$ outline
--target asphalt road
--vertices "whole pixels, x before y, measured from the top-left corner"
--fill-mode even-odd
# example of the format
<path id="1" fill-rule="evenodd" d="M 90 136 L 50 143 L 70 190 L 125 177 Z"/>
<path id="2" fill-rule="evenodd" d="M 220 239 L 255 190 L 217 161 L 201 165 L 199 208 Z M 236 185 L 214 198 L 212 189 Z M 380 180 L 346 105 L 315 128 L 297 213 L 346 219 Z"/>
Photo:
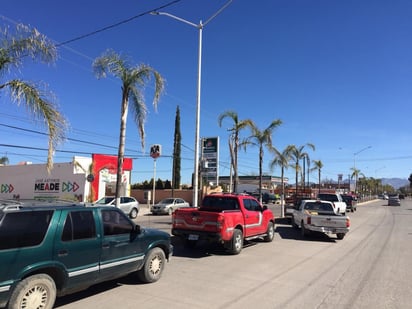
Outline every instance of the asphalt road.
<path id="1" fill-rule="evenodd" d="M 250 242 L 238 256 L 227 255 L 219 246 L 204 245 L 192 250 L 184 248 L 177 239 L 173 239 L 175 246 L 175 254 L 167 265 L 161 279 L 155 284 L 141 284 L 132 276 L 94 286 L 88 290 L 60 298 L 56 304 L 56 308 L 68 309 L 75 308 L 192 308 L 260 308 L 411 308 L 412 274 L 412 200 L 403 200 L 400 207 L 386 206 L 386 201 L 379 200 L 358 206 L 357 212 L 349 214 L 352 222 L 351 230 L 343 240 L 337 240 L 335 236 L 318 235 L 303 239 L 299 232 L 278 219 L 275 238 L 272 243 Z M 170 217 L 145 215 L 141 213 L 136 221 L 145 226 L 159 227 L 170 232 Z"/>

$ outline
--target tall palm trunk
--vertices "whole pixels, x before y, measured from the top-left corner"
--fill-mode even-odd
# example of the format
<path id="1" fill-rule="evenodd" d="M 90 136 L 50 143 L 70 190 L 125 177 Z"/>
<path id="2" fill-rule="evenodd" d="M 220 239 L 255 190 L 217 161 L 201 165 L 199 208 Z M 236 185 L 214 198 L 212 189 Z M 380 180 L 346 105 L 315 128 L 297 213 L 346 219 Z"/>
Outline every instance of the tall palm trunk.
<path id="1" fill-rule="evenodd" d="M 259 197 L 261 204 L 262 202 L 262 191 L 263 173 L 263 167 L 262 169 L 263 161 L 263 145 L 260 145 L 259 156 Z"/>
<path id="2" fill-rule="evenodd" d="M 120 135 L 119 139 L 118 158 L 117 170 L 116 187 L 116 194 L 115 192 L 116 200 L 116 207 L 120 207 L 120 198 L 121 194 L 123 166 L 124 158 L 125 143 L 126 131 L 126 127 L 128 111 L 128 98 L 127 93 L 124 92 L 122 96 L 121 116 L 120 123 Z"/>

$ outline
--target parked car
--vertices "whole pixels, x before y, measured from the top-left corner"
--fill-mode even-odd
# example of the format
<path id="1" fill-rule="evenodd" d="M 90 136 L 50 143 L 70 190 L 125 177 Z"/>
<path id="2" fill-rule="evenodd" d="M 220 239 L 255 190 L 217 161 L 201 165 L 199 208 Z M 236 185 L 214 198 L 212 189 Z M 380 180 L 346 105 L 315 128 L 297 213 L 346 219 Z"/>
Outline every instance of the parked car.
<path id="1" fill-rule="evenodd" d="M 133 197 L 121 196 L 120 199 L 120 204 L 119 208 L 131 218 L 134 219 L 137 217 L 139 209 L 139 202 L 134 198 Z M 116 202 L 114 196 L 105 196 L 93 203 L 93 205 L 106 205 L 115 206 Z"/>
<path id="2" fill-rule="evenodd" d="M 151 212 L 154 214 L 168 214 L 170 215 L 177 209 L 185 207 L 190 207 L 190 204 L 183 199 L 181 198 L 165 198 L 160 201 L 160 202 L 156 204 L 151 207 Z"/>
<path id="3" fill-rule="evenodd" d="M 398 195 L 389 195 L 388 198 L 388 206 L 400 206 L 401 204 L 400 205 L 400 200 Z"/>
<path id="4" fill-rule="evenodd" d="M 277 199 L 275 195 L 271 193 L 263 192 L 262 195 L 262 203 L 274 203 Z M 252 192 L 252 196 L 259 200 L 259 193 L 257 192 L 253 193 Z"/>
<path id="5" fill-rule="evenodd" d="M 15 202 L 1 203 L 0 209 L 0 308 L 40 308 L 49 309 L 53 308 L 56 297 L 83 290 L 95 284 L 133 274 L 142 282 L 149 283 L 159 280 L 167 262 L 174 252 L 171 244 L 170 234 L 160 230 L 143 228 L 136 224 L 120 209 L 108 206 L 98 206 L 88 207 L 84 204 L 45 201 L 34 204 Z"/>
<path id="6" fill-rule="evenodd" d="M 357 210 L 357 202 L 355 198 L 351 195 L 341 195 L 341 196 L 343 200 L 346 204 L 347 206 L 346 210 L 349 211 L 353 212 Z"/>

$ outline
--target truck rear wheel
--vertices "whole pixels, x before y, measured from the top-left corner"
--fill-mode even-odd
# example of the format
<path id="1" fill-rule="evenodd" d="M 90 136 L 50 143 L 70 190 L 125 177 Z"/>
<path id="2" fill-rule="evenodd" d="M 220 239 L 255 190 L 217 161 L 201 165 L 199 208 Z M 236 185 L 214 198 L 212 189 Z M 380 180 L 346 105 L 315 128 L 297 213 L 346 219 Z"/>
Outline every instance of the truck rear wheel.
<path id="1" fill-rule="evenodd" d="M 272 222 L 269 222 L 267 228 L 266 236 L 264 237 L 264 241 L 269 242 L 271 242 L 273 240 L 275 232 L 274 225 Z"/>
<path id="2" fill-rule="evenodd" d="M 309 232 L 305 227 L 304 224 L 303 220 L 301 223 L 301 235 L 304 237 L 308 236 Z"/>
<path id="3" fill-rule="evenodd" d="M 337 237 L 340 241 L 341 240 L 345 237 L 345 233 L 337 233 Z"/>
<path id="4" fill-rule="evenodd" d="M 229 253 L 236 255 L 240 253 L 243 247 L 243 234 L 241 230 L 237 229 L 235 229 L 233 233 L 232 240 L 231 238 L 229 249 Z"/>
<path id="5" fill-rule="evenodd" d="M 294 217 L 292 217 L 291 220 L 291 224 L 294 229 L 298 229 L 299 227 L 296 223 Z"/>

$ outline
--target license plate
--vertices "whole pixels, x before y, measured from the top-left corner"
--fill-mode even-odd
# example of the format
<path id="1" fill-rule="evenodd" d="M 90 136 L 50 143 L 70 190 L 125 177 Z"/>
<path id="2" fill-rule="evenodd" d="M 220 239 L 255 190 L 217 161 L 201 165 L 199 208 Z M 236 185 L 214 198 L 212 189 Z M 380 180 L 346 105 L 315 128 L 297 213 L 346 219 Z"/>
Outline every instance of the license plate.
<path id="1" fill-rule="evenodd" d="M 191 234 L 188 236 L 188 240 L 198 240 L 199 236 L 200 235 Z"/>

